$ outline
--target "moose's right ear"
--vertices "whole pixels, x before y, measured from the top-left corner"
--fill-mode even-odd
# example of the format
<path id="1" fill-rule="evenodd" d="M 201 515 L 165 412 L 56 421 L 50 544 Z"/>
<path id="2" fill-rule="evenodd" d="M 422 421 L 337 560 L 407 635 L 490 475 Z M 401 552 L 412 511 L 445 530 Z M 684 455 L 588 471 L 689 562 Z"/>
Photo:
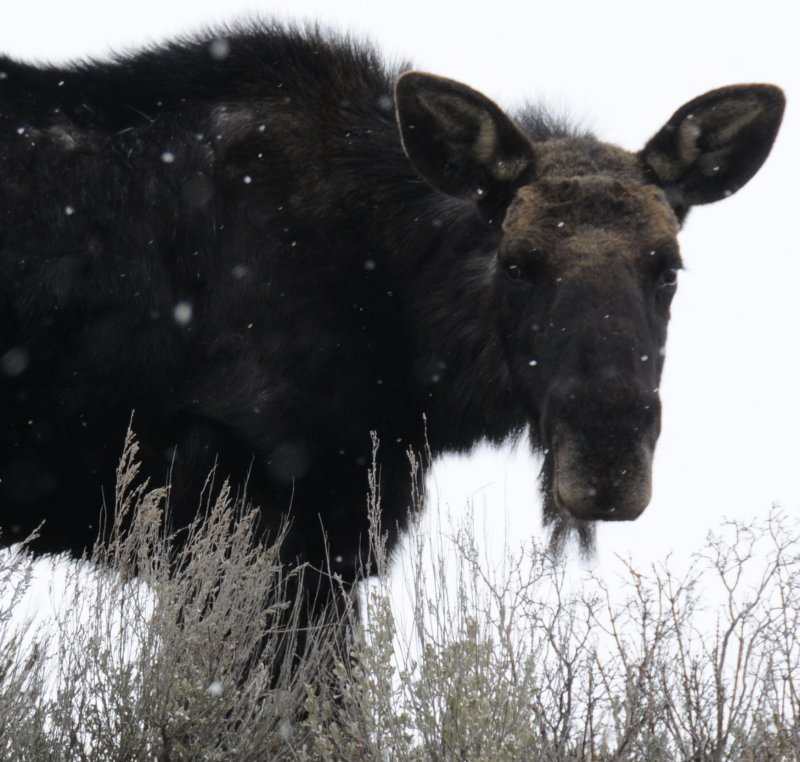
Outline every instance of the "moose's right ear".
<path id="1" fill-rule="evenodd" d="M 729 196 L 747 183 L 759 169 L 769 154 L 782 119 L 785 103 L 782 90 L 770 85 L 735 85 L 714 90 L 698 97 L 681 107 L 648 143 L 640 155 L 657 183 L 663 187 L 680 217 L 690 205 L 710 203 Z"/>
<path id="2" fill-rule="evenodd" d="M 427 74 L 408 72 L 399 78 L 396 88 L 397 119 L 404 149 L 415 168 L 431 186 L 449 195 L 474 201 L 480 204 L 494 205 L 510 197 L 509 189 L 516 187 L 533 171 L 533 150 L 529 140 L 506 114 L 492 101 L 476 91 L 458 82 Z"/>

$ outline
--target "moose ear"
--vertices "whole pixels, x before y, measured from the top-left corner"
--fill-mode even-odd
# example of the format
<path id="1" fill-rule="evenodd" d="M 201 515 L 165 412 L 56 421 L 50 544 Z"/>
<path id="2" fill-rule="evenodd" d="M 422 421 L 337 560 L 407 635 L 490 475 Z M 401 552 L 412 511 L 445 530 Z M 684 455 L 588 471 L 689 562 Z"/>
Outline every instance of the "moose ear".
<path id="1" fill-rule="evenodd" d="M 768 156 L 782 119 L 785 99 L 780 89 L 770 85 L 735 85 L 711 91 L 691 101 L 679 109 L 662 129 L 648 142 L 641 155 L 646 165 L 655 176 L 656 182 L 664 188 L 679 217 L 692 205 L 714 202 L 734 193 L 751 179 Z"/>
<path id="2" fill-rule="evenodd" d="M 495 206 L 508 201 L 512 190 L 524 181 L 532 171 L 533 151 L 530 141 L 498 106 L 480 93 L 458 82 L 423 73 L 407 72 L 399 78 L 396 88 L 397 119 L 404 149 L 415 168 L 431 186 L 449 195 Z"/>

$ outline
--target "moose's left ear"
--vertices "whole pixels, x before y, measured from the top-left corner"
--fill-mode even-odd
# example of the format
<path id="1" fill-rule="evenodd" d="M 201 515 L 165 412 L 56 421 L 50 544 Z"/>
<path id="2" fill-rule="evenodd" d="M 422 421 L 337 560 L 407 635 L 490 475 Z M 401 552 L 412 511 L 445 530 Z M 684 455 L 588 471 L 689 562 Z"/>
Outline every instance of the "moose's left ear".
<path id="1" fill-rule="evenodd" d="M 731 195 L 749 181 L 767 158 L 781 122 L 786 99 L 780 89 L 770 85 L 735 85 L 711 91 L 691 101 L 678 110 L 669 121 L 648 143 L 640 155 L 658 183 L 665 189 L 680 216 L 690 205 L 710 203 Z"/>
<path id="2" fill-rule="evenodd" d="M 533 151 L 531 143 L 514 123 L 495 103 L 476 91 L 458 82 L 423 73 L 407 72 L 399 78 L 396 88 L 397 118 L 404 150 L 419 173 L 435 188 L 449 195 L 472 200 L 480 204 L 496 206 L 511 198 L 509 189 L 516 187 L 528 176 L 533 164 Z"/>

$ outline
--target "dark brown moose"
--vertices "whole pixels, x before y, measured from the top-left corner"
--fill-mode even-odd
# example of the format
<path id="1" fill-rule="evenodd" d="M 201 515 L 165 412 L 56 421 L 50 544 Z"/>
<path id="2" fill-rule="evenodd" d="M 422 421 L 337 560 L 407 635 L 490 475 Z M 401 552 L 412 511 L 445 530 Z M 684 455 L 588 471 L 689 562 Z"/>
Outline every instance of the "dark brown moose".
<path id="1" fill-rule="evenodd" d="M 771 85 L 734 85 L 709 92 L 683 105 L 638 153 L 610 145 L 530 106 L 508 115 L 484 95 L 456 82 L 420 72 L 388 70 L 372 48 L 316 33 L 270 27 L 167 46 L 110 61 L 49 68 L 0 58 L 0 522 L 5 543 L 20 540 L 44 520 L 37 549 L 80 553 L 94 542 L 101 505 L 113 494 L 115 470 L 131 415 L 146 473 L 160 482 L 171 476 L 171 520 L 179 526 L 193 518 L 209 468 L 246 487 L 267 532 L 291 516 L 284 557 L 356 579 L 367 534 L 367 477 L 373 431 L 378 435 L 381 506 L 391 548 L 407 520 L 412 491 L 407 450 L 462 453 L 483 439 L 498 443 L 524 434 L 545 459 L 540 487 L 557 542 L 575 530 L 588 545 L 594 520 L 635 520 L 650 501 L 652 461 L 660 426 L 659 387 L 670 307 L 681 265 L 676 236 L 690 207 L 724 199 L 746 184 L 766 159 L 781 121 L 785 98 Z"/>

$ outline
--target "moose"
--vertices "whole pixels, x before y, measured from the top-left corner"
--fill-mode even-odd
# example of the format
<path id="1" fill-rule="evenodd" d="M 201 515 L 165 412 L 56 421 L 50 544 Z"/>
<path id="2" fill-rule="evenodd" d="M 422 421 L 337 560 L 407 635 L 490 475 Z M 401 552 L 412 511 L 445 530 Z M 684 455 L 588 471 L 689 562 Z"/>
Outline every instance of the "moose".
<path id="1" fill-rule="evenodd" d="M 391 551 L 408 520 L 412 490 L 407 451 L 465 452 L 477 443 L 526 436 L 545 460 L 540 478 L 545 518 L 557 543 L 574 534 L 589 547 L 595 521 L 636 520 L 650 501 L 653 454 L 660 428 L 659 386 L 671 303 L 681 265 L 676 236 L 691 207 L 725 199 L 744 185 L 766 160 L 781 122 L 785 99 L 778 87 L 762 84 L 724 86 L 689 101 L 637 152 L 622 150 L 529 105 L 511 115 L 465 84 L 400 66 L 390 70 L 372 47 L 319 31 L 265 26 L 171 44 L 111 60 L 45 67 L 0 57 L 0 530 L 4 544 L 17 542 L 41 525 L 34 549 L 80 554 L 96 540 L 99 511 L 111 508 L 116 468 L 128 424 L 139 437 L 144 474 L 169 487 L 169 514 L 175 527 L 191 522 L 210 469 L 227 477 L 258 510 L 264 533 L 289 520 L 282 558 L 330 570 L 348 583 L 357 580 L 368 530 L 367 475 L 376 434 L 382 517 Z"/>

